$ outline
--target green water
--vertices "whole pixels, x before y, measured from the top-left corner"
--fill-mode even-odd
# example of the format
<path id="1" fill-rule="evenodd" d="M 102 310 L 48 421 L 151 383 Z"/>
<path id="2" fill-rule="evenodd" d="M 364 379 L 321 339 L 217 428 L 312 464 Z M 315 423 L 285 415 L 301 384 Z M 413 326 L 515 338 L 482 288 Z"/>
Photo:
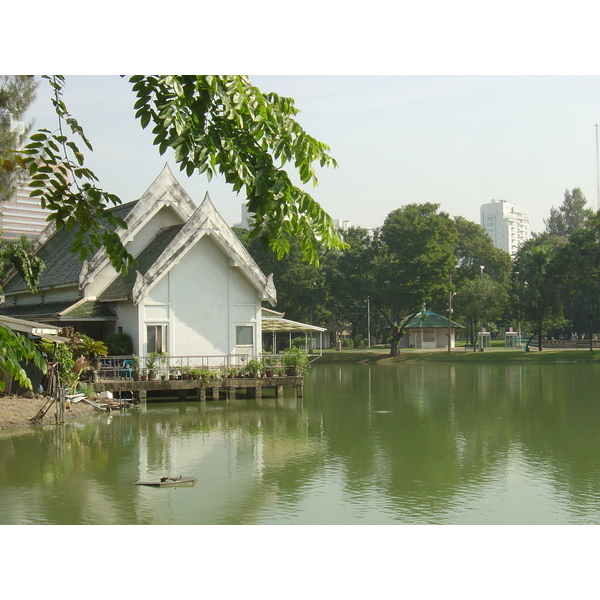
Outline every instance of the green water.
<path id="1" fill-rule="evenodd" d="M 316 365 L 307 379 L 304 398 L 275 399 L 148 404 L 147 409 L 99 415 L 78 423 L 30 428 L 0 435 L 0 524 L 595 524 L 600 522 L 600 366 L 589 365 L 482 366 L 415 364 L 411 365 Z M 194 488 L 155 489 L 130 485 L 136 479 L 155 479 L 163 475 L 198 476 Z"/>

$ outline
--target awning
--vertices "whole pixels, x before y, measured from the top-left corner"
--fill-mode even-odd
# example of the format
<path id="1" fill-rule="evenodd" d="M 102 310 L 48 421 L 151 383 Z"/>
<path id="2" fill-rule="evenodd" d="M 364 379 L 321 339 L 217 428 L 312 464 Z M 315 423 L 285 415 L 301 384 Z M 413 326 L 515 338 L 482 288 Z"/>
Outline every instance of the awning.
<path id="1" fill-rule="evenodd" d="M 68 339 L 57 335 L 59 331 L 59 328 L 49 325 L 37 322 L 31 321 L 0 315 L 0 325 L 4 326 L 14 331 L 27 334 L 35 337 L 39 337 L 61 343 L 70 341 Z"/>
<path id="2" fill-rule="evenodd" d="M 262 319 L 262 328 L 263 332 L 302 332 L 306 333 L 311 332 L 326 332 L 325 328 L 298 322 L 297 322 L 279 317 L 263 316 Z"/>
<path id="3" fill-rule="evenodd" d="M 42 339 L 50 341 L 57 343 L 65 343 L 69 342 L 69 338 L 67 338 L 59 336 L 53 335 L 45 334 L 39 337 L 42 337 Z"/>

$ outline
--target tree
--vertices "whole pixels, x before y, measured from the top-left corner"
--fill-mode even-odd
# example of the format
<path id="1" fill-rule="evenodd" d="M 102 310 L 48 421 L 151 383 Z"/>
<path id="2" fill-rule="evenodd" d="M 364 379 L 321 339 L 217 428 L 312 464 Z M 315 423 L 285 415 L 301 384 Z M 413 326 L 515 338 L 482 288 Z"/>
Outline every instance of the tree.
<path id="1" fill-rule="evenodd" d="M 439 204 L 425 203 L 407 205 L 390 213 L 386 218 L 381 230 L 382 251 L 376 262 L 377 288 L 373 293 L 373 301 L 392 332 L 390 356 L 397 356 L 399 343 L 404 334 L 404 325 L 427 304 L 447 294 L 450 274 L 455 270 L 456 262 L 455 248 L 457 241 L 454 224 L 446 213 L 438 212 Z"/>
<path id="2" fill-rule="evenodd" d="M 162 155 L 170 146 L 175 152 L 175 160 L 187 174 L 205 173 L 209 179 L 219 171 L 235 191 L 246 194 L 248 210 L 255 218 L 250 237 L 259 239 L 264 249 L 270 247 L 280 258 L 289 252 L 292 240 L 297 240 L 303 260 L 318 265 L 320 248 L 344 248 L 330 217 L 308 193 L 293 183 L 285 168 L 291 162 L 303 184 L 318 184 L 314 164 L 337 167 L 326 145 L 309 136 L 293 118 L 298 112 L 292 99 L 262 92 L 242 76 L 136 76 L 129 79 L 137 99 L 133 107 L 143 128 L 153 123 L 154 142 Z M 136 262 L 123 245 L 116 230 L 127 226 L 124 221 L 114 216 L 109 209 L 122 202 L 118 197 L 101 189 L 97 177 L 85 164 L 85 157 L 75 140 L 92 151 L 92 146 L 79 123 L 69 112 L 63 100 L 65 81 L 63 76 L 48 76 L 54 95 L 52 102 L 58 118 L 58 128 L 54 131 L 42 129 L 35 133 L 22 152 L 12 155 L 4 152 L 0 156 L 0 170 L 6 172 L 27 171 L 31 179 L 32 195 L 40 198 L 42 206 L 51 210 L 49 218 L 59 228 L 74 230 L 73 250 L 83 261 L 104 245 L 113 267 L 123 275 Z M 4 335 L 0 329 L 0 343 Z"/>
<path id="3" fill-rule="evenodd" d="M 585 209 L 586 199 L 580 188 L 575 188 L 571 191 L 567 190 L 565 191 L 562 205 L 558 209 L 552 206 L 549 219 L 544 221 L 546 228 L 546 233 L 557 236 L 567 238 L 577 230 L 583 227 L 585 222 L 594 213 L 589 209 Z"/>
<path id="4" fill-rule="evenodd" d="M 350 247 L 343 250 L 332 249 L 325 254 L 323 260 L 323 269 L 328 292 L 328 306 L 336 323 L 340 325 L 350 323 L 354 347 L 358 347 L 359 342 L 358 329 L 359 325 L 367 320 L 367 298 L 371 296 L 375 287 L 375 277 L 374 262 L 378 252 L 377 237 L 371 234 L 365 228 L 353 227 L 344 233 L 344 240 Z M 371 332 L 367 331 L 367 337 Z"/>
<path id="5" fill-rule="evenodd" d="M 555 258 L 555 269 L 559 272 L 562 296 L 566 314 L 576 331 L 586 331 L 590 324 L 589 315 L 597 313 L 600 290 L 600 213 L 590 217 L 582 228 L 575 230 L 570 236 L 566 244 L 560 247 Z"/>
<path id="6" fill-rule="evenodd" d="M 263 272 L 272 273 L 277 292 L 278 305 L 289 319 L 303 322 L 322 323 L 328 319 L 330 313 L 327 307 L 328 296 L 324 278 L 323 271 L 315 265 L 302 260 L 302 254 L 298 245 L 295 241 L 291 241 L 289 253 L 279 260 L 273 252 L 263 249 L 260 241 L 256 238 L 250 239 L 249 231 L 234 227 L 234 231 Z"/>
<path id="7" fill-rule="evenodd" d="M 14 170 L 12 160 L 16 150 L 20 149 L 25 141 L 34 123 L 19 123 L 26 111 L 35 98 L 38 83 L 33 76 L 24 76 L 20 75 L 8 76 L 0 76 L 0 157 L 4 157 L 5 161 L 0 169 L 0 200 L 9 198 L 12 194 L 16 180 L 16 174 Z"/>
<path id="8" fill-rule="evenodd" d="M 504 285 L 494 280 L 487 273 L 472 279 L 464 280 L 459 287 L 455 299 L 455 305 L 458 311 L 465 316 L 470 331 L 471 343 L 475 345 L 476 333 L 479 329 L 479 325 L 483 326 L 484 324 L 497 318 L 501 313 L 507 300 L 507 291 Z"/>
<path id="9" fill-rule="evenodd" d="M 563 317 L 562 306 L 559 292 L 560 288 L 560 272 L 557 266 L 558 262 L 556 258 L 560 247 L 565 243 L 561 238 L 544 233 L 537 236 L 525 242 L 518 252 L 515 261 L 515 268 L 519 273 L 520 293 L 519 291 L 520 312 L 526 320 L 530 321 L 538 338 L 538 347 L 541 352 L 543 348 L 542 338 L 544 330 L 553 322 Z"/>
<path id="10" fill-rule="evenodd" d="M 294 118 L 298 112 L 292 99 L 262 92 L 242 76 L 134 76 L 130 80 L 137 99 L 134 108 L 143 128 L 153 122 L 154 143 L 162 155 L 168 147 L 174 149 L 176 161 L 187 174 L 205 173 L 209 180 L 217 173 L 221 173 L 234 190 L 246 194 L 248 211 L 254 218 L 250 236 L 259 238 L 264 248 L 270 247 L 280 258 L 289 251 L 291 239 L 297 240 L 304 260 L 318 264 L 320 247 L 344 247 L 332 219 L 305 190 L 293 184 L 285 166 L 291 162 L 302 184 L 318 184 L 314 164 L 336 167 L 337 163 L 328 153 L 329 147 L 307 134 Z M 29 171 L 35 191 L 31 194 L 40 197 L 42 204 L 53 212 L 50 216 L 58 228 L 66 227 L 75 230 L 73 251 L 79 253 L 82 260 L 104 245 L 114 267 L 124 274 L 134 262 L 114 230 L 126 224 L 111 214 L 108 207 L 122 203 L 118 197 L 102 190 L 94 173 L 84 165 L 84 156 L 73 139 L 79 138 L 91 152 L 92 146 L 76 119 L 70 114 L 62 98 L 65 84 L 63 76 L 47 77 L 54 92 L 53 104 L 59 123 L 57 131 L 41 130 L 33 135 L 23 154 L 15 157 L 16 164 Z M 15 163 L 5 158 L 4 168 L 14 168 Z"/>
<path id="11" fill-rule="evenodd" d="M 509 284 L 512 267 L 512 261 L 509 253 L 494 246 L 491 238 L 481 226 L 458 215 L 454 220 L 457 236 L 457 242 L 455 250 L 457 261 L 456 275 L 452 278 L 458 287 L 464 281 L 474 280 L 480 276 L 480 265 L 484 266 L 486 275 L 506 288 Z"/>

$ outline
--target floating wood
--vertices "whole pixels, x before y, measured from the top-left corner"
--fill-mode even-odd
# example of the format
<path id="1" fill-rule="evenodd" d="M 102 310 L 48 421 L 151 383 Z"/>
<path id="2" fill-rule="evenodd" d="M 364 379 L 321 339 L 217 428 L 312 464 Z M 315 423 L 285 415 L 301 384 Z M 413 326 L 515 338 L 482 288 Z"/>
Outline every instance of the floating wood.
<path id="1" fill-rule="evenodd" d="M 155 487 L 162 487 L 185 486 L 194 486 L 197 480 L 197 477 L 181 477 L 162 477 L 156 481 L 140 481 L 138 480 L 131 483 L 134 485 L 139 485 Z"/>

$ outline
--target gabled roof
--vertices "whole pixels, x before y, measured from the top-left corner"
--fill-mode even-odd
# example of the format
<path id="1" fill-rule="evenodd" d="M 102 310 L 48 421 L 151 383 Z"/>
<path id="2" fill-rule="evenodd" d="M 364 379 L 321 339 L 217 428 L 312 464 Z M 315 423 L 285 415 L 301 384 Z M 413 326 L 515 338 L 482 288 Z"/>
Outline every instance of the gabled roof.
<path id="1" fill-rule="evenodd" d="M 447 316 L 446 318 L 432 311 L 422 311 L 414 316 L 405 326 L 406 329 L 413 328 L 443 328 L 447 329 L 449 324 Z M 463 326 L 450 320 L 450 326 L 453 328 L 464 328 Z"/>
<path id="2" fill-rule="evenodd" d="M 118 277 L 98 296 L 98 300 L 108 302 L 128 299 L 132 298 L 133 290 L 138 274 L 145 275 L 152 265 L 153 265 L 183 227 L 183 224 L 163 228 L 152 241 L 139 255 L 135 257 L 138 264 L 136 269 L 130 269 L 126 276 Z"/>
<path id="3" fill-rule="evenodd" d="M 118 216 L 126 221 L 128 229 L 117 232 L 126 245 L 160 209 L 167 205 L 173 208 L 181 219 L 182 223 L 161 229 L 150 242 L 135 257 L 139 265 L 123 277 L 116 275 L 111 283 L 98 296 L 94 310 L 102 312 L 100 303 L 128 299 L 137 305 L 148 289 L 204 236 L 208 236 L 228 257 L 232 266 L 237 267 L 261 294 L 261 298 L 275 305 L 276 293 L 271 274 L 267 278 L 241 243 L 213 206 L 207 193 L 201 204 L 197 207 L 171 173 L 167 164 L 162 172 L 139 200 L 111 209 Z M 70 252 L 74 233 L 63 229 L 57 232 L 52 224 L 42 234 L 35 246 L 38 256 L 47 264 L 38 287 L 42 291 L 46 288 L 77 285 L 81 291 L 109 262 L 105 249 L 101 248 L 91 260 L 82 263 L 77 255 Z M 49 305 L 39 304 L 31 307 L 36 319 L 44 315 L 56 318 L 68 316 L 72 320 L 80 315 L 72 312 L 74 306 L 72 301 L 66 306 L 55 306 L 51 312 Z M 5 293 L 28 291 L 26 284 L 16 273 L 4 286 Z M 26 314 L 28 306 L 9 306 L 2 309 L 2 313 Z M 95 315 L 85 316 L 81 318 L 99 318 Z M 112 318 L 112 314 L 104 314 L 103 318 Z"/>
<path id="4" fill-rule="evenodd" d="M 134 202 L 132 209 L 126 217 L 127 230 L 118 229 L 117 231 L 124 245 L 131 241 L 134 237 L 155 214 L 165 206 L 169 206 L 178 213 L 182 223 L 186 222 L 194 213 L 197 207 L 184 189 L 175 178 L 166 163 L 163 170 L 138 201 Z M 82 290 L 105 266 L 109 264 L 109 260 L 104 249 L 100 249 L 90 261 L 84 264 L 79 277 L 79 286 Z"/>
<path id="5" fill-rule="evenodd" d="M 276 293 L 271 274 L 266 277 L 239 240 L 214 207 L 207 192 L 204 199 L 189 220 L 177 231 L 174 227 L 170 233 L 176 233 L 157 258 L 143 274 L 138 268 L 136 281 L 133 286 L 131 298 L 134 304 L 138 304 L 147 291 L 173 264 L 177 262 L 204 236 L 210 236 L 211 240 L 216 243 L 232 262 L 233 266 L 239 268 L 245 276 L 261 293 L 262 299 L 269 301 L 272 305 L 276 305 Z M 158 244 L 158 239 L 148 245 Z"/>
<path id="6" fill-rule="evenodd" d="M 30 250 L 43 260 L 45 267 L 42 272 L 38 288 L 42 290 L 47 288 L 77 284 L 82 267 L 82 263 L 77 255 L 70 251 L 74 237 L 74 232 L 63 228 L 57 232 L 53 223 L 45 229 Z M 3 286 L 4 293 L 28 291 L 28 287 L 22 277 L 14 270 L 13 274 Z M 112 213 L 121 218 L 125 219 L 136 203 L 131 202 L 109 209 Z M 46 241 L 41 243 L 41 239 Z"/>

